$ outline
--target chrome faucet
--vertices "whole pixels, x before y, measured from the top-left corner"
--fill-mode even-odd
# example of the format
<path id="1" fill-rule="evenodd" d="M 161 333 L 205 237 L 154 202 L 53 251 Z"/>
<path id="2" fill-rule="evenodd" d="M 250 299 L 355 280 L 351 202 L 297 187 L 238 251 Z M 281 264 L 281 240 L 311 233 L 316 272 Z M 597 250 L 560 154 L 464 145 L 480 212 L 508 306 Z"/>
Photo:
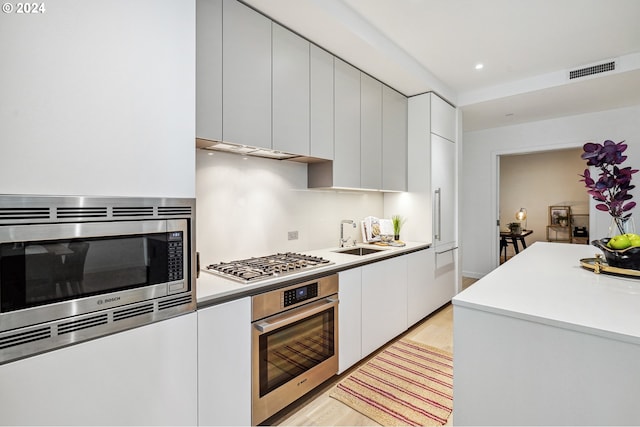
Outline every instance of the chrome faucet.
<path id="1" fill-rule="evenodd" d="M 344 239 L 344 232 L 343 225 L 346 224 L 352 224 L 352 228 L 356 228 L 356 223 L 352 220 L 342 220 L 340 226 L 340 241 L 339 243 L 340 247 L 345 247 L 345 243 L 350 239 Z M 355 245 L 355 238 L 354 240 L 354 247 Z"/>

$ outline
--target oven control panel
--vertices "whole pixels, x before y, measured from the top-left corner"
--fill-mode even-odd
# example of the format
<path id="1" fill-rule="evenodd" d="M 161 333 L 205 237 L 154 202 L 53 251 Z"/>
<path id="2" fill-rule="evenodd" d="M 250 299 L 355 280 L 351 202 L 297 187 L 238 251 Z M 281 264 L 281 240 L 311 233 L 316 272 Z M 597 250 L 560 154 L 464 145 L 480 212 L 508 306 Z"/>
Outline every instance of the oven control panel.
<path id="1" fill-rule="evenodd" d="M 283 291 L 283 306 L 286 307 L 293 305 L 311 298 L 314 298 L 318 296 L 318 283 L 314 282 L 304 286 L 299 287 L 294 289 L 290 289 Z"/>

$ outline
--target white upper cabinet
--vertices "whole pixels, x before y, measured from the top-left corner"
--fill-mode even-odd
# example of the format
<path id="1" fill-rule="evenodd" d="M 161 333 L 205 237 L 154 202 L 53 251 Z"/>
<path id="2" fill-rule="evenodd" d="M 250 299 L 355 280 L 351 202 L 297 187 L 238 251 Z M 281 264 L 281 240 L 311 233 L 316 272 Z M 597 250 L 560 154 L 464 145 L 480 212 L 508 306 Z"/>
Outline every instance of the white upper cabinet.
<path id="1" fill-rule="evenodd" d="M 222 30 L 222 2 L 218 0 L 198 0 L 196 4 L 196 88 L 196 137 L 211 140 L 222 140 L 222 135 Z"/>
<path id="2" fill-rule="evenodd" d="M 383 85 L 382 90 L 382 189 L 394 191 L 407 191 L 407 123 L 408 105 L 407 98 L 403 95 L 388 87 Z"/>
<path id="3" fill-rule="evenodd" d="M 310 47 L 310 156 L 330 160 L 334 159 L 334 56 L 313 44 Z"/>
<path id="4" fill-rule="evenodd" d="M 272 22 L 264 16 L 234 0 L 223 0 L 223 53 L 222 57 L 223 77 L 223 113 L 222 118 L 223 128 L 223 139 L 230 142 L 266 148 L 271 148 L 272 121 L 271 117 L 272 103 L 272 51 Z"/>
<path id="5" fill-rule="evenodd" d="M 454 142 L 456 141 L 456 112 L 455 108 L 434 94 L 431 95 L 431 133 L 435 134 Z"/>
<path id="6" fill-rule="evenodd" d="M 309 164 L 309 188 L 320 187 L 357 188 L 387 191 L 407 191 L 407 122 L 408 106 L 406 97 L 341 60 L 334 57 L 334 120 L 334 162 L 330 162 Z"/>
<path id="7" fill-rule="evenodd" d="M 335 57 L 335 101 L 334 118 L 335 128 L 333 174 L 332 186 L 356 188 L 360 188 L 360 78 L 361 72 L 354 67 Z"/>
<path id="8" fill-rule="evenodd" d="M 2 64 L 0 74 L 0 178 L 3 194 L 84 195 L 147 197 L 195 197 L 194 139 L 195 125 L 196 48 L 195 43 L 196 18 L 195 1 L 139 0 L 134 3 L 105 1 L 72 2 L 62 1 L 40 2 L 47 10 L 38 15 L 1 14 L 0 21 Z M 169 166 L 176 173 L 168 173 L 165 166 Z M 91 153 L 86 159 L 79 153 Z"/>
<path id="9" fill-rule="evenodd" d="M 361 100 L 360 123 L 361 127 L 360 148 L 360 163 L 361 171 L 360 188 L 371 189 L 382 189 L 382 183 L 382 83 L 361 72 Z"/>
<path id="10" fill-rule="evenodd" d="M 196 137 L 276 150 L 331 161 L 309 163 L 309 187 L 333 187 L 398 191 L 407 191 L 407 101 L 406 97 L 236 0 L 197 0 L 197 90 Z"/>
<path id="11" fill-rule="evenodd" d="M 309 42 L 288 30 L 273 22 L 272 26 L 273 42 L 272 50 L 273 70 L 273 86 L 272 91 L 273 101 L 272 118 L 273 122 L 272 149 L 303 155 L 309 155 L 310 99 L 310 46 Z"/>

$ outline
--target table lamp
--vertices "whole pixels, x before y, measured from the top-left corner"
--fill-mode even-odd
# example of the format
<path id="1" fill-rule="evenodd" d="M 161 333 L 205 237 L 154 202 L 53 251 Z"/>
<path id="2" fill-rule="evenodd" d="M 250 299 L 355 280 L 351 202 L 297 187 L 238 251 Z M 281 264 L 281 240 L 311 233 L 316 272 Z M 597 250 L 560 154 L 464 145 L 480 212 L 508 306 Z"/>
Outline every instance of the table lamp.
<path id="1" fill-rule="evenodd" d="M 522 223 L 522 221 L 524 221 L 523 226 L 523 230 L 526 230 L 526 224 L 527 212 L 525 208 L 520 208 L 520 210 L 516 212 L 515 217 L 516 219 Z"/>

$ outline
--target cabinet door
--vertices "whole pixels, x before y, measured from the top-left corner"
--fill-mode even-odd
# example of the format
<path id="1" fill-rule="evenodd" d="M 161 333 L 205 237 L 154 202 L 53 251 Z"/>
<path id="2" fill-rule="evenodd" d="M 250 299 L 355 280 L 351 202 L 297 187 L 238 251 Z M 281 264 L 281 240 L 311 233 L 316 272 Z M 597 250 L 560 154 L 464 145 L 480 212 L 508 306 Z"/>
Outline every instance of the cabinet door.
<path id="1" fill-rule="evenodd" d="M 310 48 L 310 156 L 330 160 L 334 158 L 334 56 L 313 44 Z"/>
<path id="2" fill-rule="evenodd" d="M 386 190 L 401 191 L 407 191 L 407 113 L 407 98 L 403 95 L 390 88 L 387 86 L 383 86 L 382 91 L 382 189 Z"/>
<path id="3" fill-rule="evenodd" d="M 198 310 L 198 413 L 199 425 L 251 425 L 251 297 L 241 299 Z"/>
<path id="4" fill-rule="evenodd" d="M 224 0 L 223 5 L 223 118 L 223 139 L 227 141 L 259 147 L 271 148 L 271 91 L 272 87 L 271 70 L 271 21 L 253 10 L 234 0 Z"/>
<path id="5" fill-rule="evenodd" d="M 34 356 L 0 366 L 0 425 L 195 425 L 197 421 L 197 362 L 197 314 L 193 313 L 162 321 Z"/>
<path id="6" fill-rule="evenodd" d="M 359 188 L 360 182 L 360 71 L 335 57 L 334 64 L 335 73 L 334 96 L 335 103 L 334 114 L 335 131 L 333 171 L 333 186 Z"/>
<path id="7" fill-rule="evenodd" d="M 361 267 L 339 272 L 339 296 L 340 300 L 339 305 L 339 373 L 343 372 L 362 359 L 361 342 L 362 321 L 361 314 L 362 295 L 361 292 Z"/>
<path id="8" fill-rule="evenodd" d="M 435 94 L 431 94 L 431 132 L 436 134 L 451 141 L 456 141 L 456 112 L 455 108 L 439 97 Z"/>
<path id="9" fill-rule="evenodd" d="M 449 248 L 455 246 L 456 236 L 456 219 L 455 215 L 456 187 L 456 178 L 455 143 L 441 137 L 435 134 L 431 134 L 431 180 L 433 188 L 433 244 L 438 248 Z"/>
<path id="10" fill-rule="evenodd" d="M 413 325 L 427 316 L 440 306 L 432 297 L 432 290 L 435 285 L 434 281 L 435 267 L 435 254 L 433 249 L 428 249 L 406 255 L 408 266 L 408 290 L 407 307 L 408 327 Z"/>
<path id="11" fill-rule="evenodd" d="M 197 0 L 196 5 L 196 132 L 196 137 L 212 140 L 222 140 L 222 3 L 218 0 Z"/>
<path id="12" fill-rule="evenodd" d="M 361 172 L 360 187 L 367 189 L 382 189 L 382 83 L 361 72 L 361 107 L 360 122 L 361 126 L 360 149 L 360 156 Z"/>
<path id="13" fill-rule="evenodd" d="M 382 261 L 362 267 L 362 357 L 366 356 L 407 329 L 407 264 L 406 257 L 403 256 Z"/>
<path id="14" fill-rule="evenodd" d="M 310 99 L 309 95 L 310 73 L 309 42 L 297 35 L 273 22 L 273 90 L 272 94 L 273 98 L 273 126 L 272 149 L 302 155 L 309 156 L 309 123 Z"/>

